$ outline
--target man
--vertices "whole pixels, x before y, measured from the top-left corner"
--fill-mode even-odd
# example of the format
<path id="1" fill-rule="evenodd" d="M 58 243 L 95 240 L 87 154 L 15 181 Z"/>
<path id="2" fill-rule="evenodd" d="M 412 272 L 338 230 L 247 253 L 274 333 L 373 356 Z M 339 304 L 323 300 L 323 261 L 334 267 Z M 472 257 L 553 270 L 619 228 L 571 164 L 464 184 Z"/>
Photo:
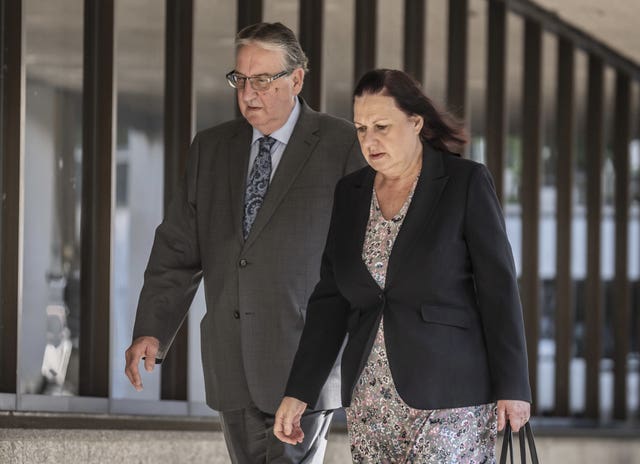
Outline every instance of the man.
<path id="1" fill-rule="evenodd" d="M 147 371 L 164 356 L 186 315 L 201 278 L 204 282 L 207 312 L 201 323 L 201 340 L 207 404 L 219 411 L 225 438 L 233 463 L 282 462 L 322 462 L 333 409 L 340 407 L 339 377 L 335 366 L 318 403 L 302 417 L 305 441 L 297 446 L 284 445 L 272 435 L 274 414 L 281 399 L 304 323 L 307 300 L 319 277 L 320 260 L 330 219 L 334 186 L 340 177 L 364 165 L 352 124 L 311 110 L 299 97 L 308 63 L 292 31 L 279 23 L 260 23 L 243 29 L 236 38 L 236 68 L 226 76 L 231 86 L 237 88 L 237 99 L 243 118 L 222 124 L 197 134 L 191 146 L 184 182 L 156 233 L 137 312 L 132 344 L 126 352 L 126 374 L 137 390 L 143 388 L 137 366 L 144 356 Z"/>

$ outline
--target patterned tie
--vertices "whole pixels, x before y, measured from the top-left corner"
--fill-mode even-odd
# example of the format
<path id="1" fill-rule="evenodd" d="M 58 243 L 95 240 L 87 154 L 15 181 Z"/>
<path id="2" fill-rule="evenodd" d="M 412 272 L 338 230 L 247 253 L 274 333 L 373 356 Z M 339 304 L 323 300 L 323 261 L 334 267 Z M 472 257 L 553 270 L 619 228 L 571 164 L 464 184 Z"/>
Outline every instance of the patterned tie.
<path id="1" fill-rule="evenodd" d="M 245 198 L 243 224 L 243 237 L 246 240 L 259 210 L 262 205 L 265 196 L 269 185 L 272 167 L 271 162 L 271 149 L 276 140 L 267 136 L 259 139 L 259 150 L 253 166 L 251 170 L 245 193 Z"/>

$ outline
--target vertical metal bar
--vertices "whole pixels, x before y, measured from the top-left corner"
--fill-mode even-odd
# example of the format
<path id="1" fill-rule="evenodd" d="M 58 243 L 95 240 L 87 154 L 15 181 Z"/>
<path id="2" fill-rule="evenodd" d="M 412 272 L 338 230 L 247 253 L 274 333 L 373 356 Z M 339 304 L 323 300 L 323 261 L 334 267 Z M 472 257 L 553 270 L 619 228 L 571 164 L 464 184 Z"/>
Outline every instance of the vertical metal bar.
<path id="1" fill-rule="evenodd" d="M 83 165 L 81 231 L 81 300 L 80 365 L 79 394 L 85 396 L 107 397 L 109 393 L 109 336 L 111 255 L 112 201 L 114 106 L 114 0 L 85 0 L 83 100 Z"/>
<path id="2" fill-rule="evenodd" d="M 627 272 L 629 205 L 629 179 L 630 107 L 630 81 L 628 75 L 618 69 L 616 79 L 616 87 L 614 119 L 614 139 L 613 143 L 615 174 L 615 241 L 614 326 L 615 330 L 614 343 L 614 408 L 613 415 L 615 419 L 624 420 L 627 415 L 627 390 L 626 386 L 627 378 L 627 357 L 629 353 L 630 341 L 629 327 L 631 322 L 629 284 Z"/>
<path id="3" fill-rule="evenodd" d="M 603 308 L 600 272 L 601 265 L 600 252 L 601 236 L 600 232 L 601 220 L 601 171 L 604 147 L 603 124 L 603 91 L 604 80 L 602 59 L 593 55 L 589 55 L 588 74 L 588 90 L 586 136 L 587 192 L 587 261 L 585 323 L 586 371 L 586 416 L 595 419 L 599 418 L 599 377 L 602 348 Z"/>
<path id="4" fill-rule="evenodd" d="M 188 151 L 192 136 L 193 124 L 193 0 L 166 0 L 165 83 L 164 135 L 164 205 L 165 211 L 175 193 L 184 173 Z M 185 321 L 176 336 L 162 366 L 161 381 L 161 398 L 186 401 L 188 394 L 188 325 Z"/>
<path id="5" fill-rule="evenodd" d="M 555 335 L 555 416 L 567 416 L 569 412 L 569 368 L 573 343 L 573 308 L 571 270 L 571 244 L 572 204 L 574 144 L 574 44 L 569 40 L 561 36 L 558 39 L 557 74 L 557 133 L 558 149 L 557 172 L 557 211 L 556 234 L 557 238 L 556 277 L 556 294 Z"/>
<path id="6" fill-rule="evenodd" d="M 21 270 L 21 187 L 24 140 L 23 123 L 24 119 L 25 81 L 23 55 L 23 5 L 21 0 L 0 0 L 0 174 L 2 206 L 0 216 L 0 392 L 15 393 L 17 384 L 17 359 L 18 317 L 20 302 Z"/>
<path id="7" fill-rule="evenodd" d="M 376 59 L 377 27 L 376 21 L 377 17 L 377 0 L 356 0 L 355 22 L 355 46 L 354 69 L 354 82 L 357 83 L 362 75 L 375 67 Z"/>
<path id="8" fill-rule="evenodd" d="M 448 41 L 447 95 L 447 104 L 450 111 L 460 118 L 464 118 L 466 114 L 467 59 L 468 49 L 468 0 L 449 0 Z"/>
<path id="9" fill-rule="evenodd" d="M 300 1 L 299 24 L 299 33 L 301 45 L 309 60 L 309 71 L 305 77 L 305 81 L 302 92 L 302 96 L 311 107 L 317 110 L 321 110 L 322 102 L 323 65 L 322 56 L 324 11 L 324 0 L 315 0 L 313 1 Z"/>
<path id="10" fill-rule="evenodd" d="M 426 23 L 424 19 L 426 3 L 425 0 L 405 0 L 404 5 L 404 62 L 403 60 L 404 71 L 413 76 L 419 82 L 424 83 L 424 67 L 425 47 Z"/>
<path id="11" fill-rule="evenodd" d="M 525 18 L 523 100 L 522 183 L 522 267 L 521 286 L 528 354 L 530 382 L 535 406 L 537 395 L 537 381 L 539 318 L 539 265 L 538 261 L 539 243 L 539 206 L 541 133 L 542 31 L 539 23 Z"/>
<path id="12" fill-rule="evenodd" d="M 506 30 L 506 6 L 503 1 L 489 0 L 488 5 L 488 24 L 487 31 L 488 37 L 486 115 L 486 143 L 487 165 L 493 175 L 497 197 L 503 202 L 503 181 L 505 142 L 505 106 L 506 44 L 505 40 Z"/>
<path id="13" fill-rule="evenodd" d="M 263 21 L 263 0 L 237 0 L 237 32 L 248 26 Z"/>

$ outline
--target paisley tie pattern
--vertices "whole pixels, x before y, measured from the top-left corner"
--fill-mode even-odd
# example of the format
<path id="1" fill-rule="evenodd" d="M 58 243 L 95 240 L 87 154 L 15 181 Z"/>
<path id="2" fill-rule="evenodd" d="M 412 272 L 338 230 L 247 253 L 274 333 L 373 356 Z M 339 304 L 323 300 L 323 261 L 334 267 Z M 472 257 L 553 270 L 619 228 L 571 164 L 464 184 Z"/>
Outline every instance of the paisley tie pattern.
<path id="1" fill-rule="evenodd" d="M 259 139 L 259 150 L 253 166 L 251 170 L 245 193 L 244 213 L 243 220 L 243 237 L 246 240 L 267 192 L 270 180 L 272 168 L 271 159 L 271 149 L 276 141 L 275 139 L 267 136 Z"/>

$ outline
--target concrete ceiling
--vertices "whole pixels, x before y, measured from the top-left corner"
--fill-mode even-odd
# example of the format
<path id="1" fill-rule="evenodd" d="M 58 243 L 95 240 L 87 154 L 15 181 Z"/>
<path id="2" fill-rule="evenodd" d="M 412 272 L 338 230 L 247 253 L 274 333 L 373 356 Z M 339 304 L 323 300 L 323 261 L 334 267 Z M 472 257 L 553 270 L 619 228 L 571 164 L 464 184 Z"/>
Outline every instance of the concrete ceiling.
<path id="1" fill-rule="evenodd" d="M 80 89 L 82 81 L 82 20 L 83 0 L 26 0 L 25 5 L 26 29 L 25 61 L 28 77 L 62 88 Z M 120 91 L 143 94 L 162 95 L 164 64 L 164 2 L 157 0 L 118 0 L 116 4 L 116 58 L 117 80 Z M 596 38 L 640 66 L 640 0 L 534 0 L 540 7 L 556 13 L 562 19 Z M 233 61 L 232 45 L 235 22 L 235 3 L 227 0 L 196 0 L 196 31 L 195 58 L 197 86 L 204 94 L 228 90 L 222 76 Z M 429 0 L 427 10 L 427 75 L 439 75 L 431 90 L 437 96 L 443 93 L 446 52 L 446 29 L 447 0 Z M 378 65 L 400 67 L 402 18 L 401 3 L 380 0 Z M 338 22 L 335 10 L 344 16 L 352 17 L 354 0 L 327 0 L 326 5 L 328 16 L 325 20 L 325 40 L 340 37 L 343 53 L 352 53 L 345 25 Z M 298 0 L 265 0 L 265 20 L 280 20 L 297 28 Z M 470 42 L 472 47 L 486 42 L 486 0 L 470 0 Z M 470 57 L 470 87 L 479 86 L 484 78 L 484 52 Z M 520 48 L 513 45 L 521 42 L 521 30 L 509 27 L 510 53 L 519 53 Z M 333 49 L 324 64 L 327 68 L 332 67 Z M 325 79 L 334 79 L 333 70 L 325 68 Z M 336 79 L 350 71 L 342 66 Z M 508 74 L 520 72 L 517 64 Z M 510 68 L 518 61 L 508 59 Z M 343 79 L 348 87 L 351 79 Z"/>
<path id="2" fill-rule="evenodd" d="M 640 0 L 534 0 L 534 2 L 543 8 L 558 15 L 562 19 L 598 39 L 637 64 L 640 64 Z"/>

